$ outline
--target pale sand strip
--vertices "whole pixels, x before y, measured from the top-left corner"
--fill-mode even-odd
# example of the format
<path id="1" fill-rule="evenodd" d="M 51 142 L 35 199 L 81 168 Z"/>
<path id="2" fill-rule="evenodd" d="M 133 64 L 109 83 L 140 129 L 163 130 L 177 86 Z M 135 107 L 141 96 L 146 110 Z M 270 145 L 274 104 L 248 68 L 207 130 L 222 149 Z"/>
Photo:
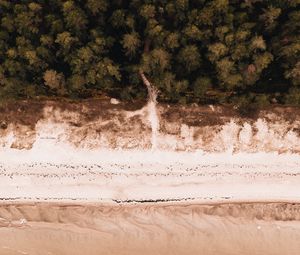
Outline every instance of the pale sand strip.
<path id="1" fill-rule="evenodd" d="M 229 156 L 225 154 L 201 156 L 194 154 L 166 154 L 166 158 L 152 153 L 123 153 L 119 156 L 116 152 L 116 158 L 98 154 L 99 158 L 95 157 L 74 157 L 74 154 L 70 159 L 56 158 L 40 159 L 26 157 L 26 154 L 8 158 L 0 164 L 0 197 L 2 201 L 50 201 L 69 202 L 122 203 L 158 202 L 183 202 L 194 203 L 251 202 L 300 202 L 300 157 L 296 155 L 273 155 L 263 154 L 259 157 L 258 155 L 243 155 Z"/>

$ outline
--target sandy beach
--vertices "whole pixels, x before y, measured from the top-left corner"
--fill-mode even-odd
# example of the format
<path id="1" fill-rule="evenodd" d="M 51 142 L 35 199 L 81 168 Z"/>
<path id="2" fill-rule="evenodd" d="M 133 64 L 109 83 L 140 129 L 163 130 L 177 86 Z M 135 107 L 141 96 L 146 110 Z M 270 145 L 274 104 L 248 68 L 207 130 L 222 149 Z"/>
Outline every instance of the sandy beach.
<path id="1" fill-rule="evenodd" d="M 39 203 L 37 204 L 10 204 L 0 206 L 0 254 L 11 255 L 25 254 L 36 255 L 53 254 L 57 255 L 80 254 L 108 254 L 112 255 L 147 254 L 169 255 L 174 254 L 199 254 L 214 255 L 218 254 L 235 255 L 241 254 L 250 255 L 256 254 L 275 255 L 299 255 L 300 246 L 299 242 L 300 234 L 300 206 L 295 204 L 230 204 L 208 205 L 168 205 L 156 204 L 107 206 L 92 204 L 78 205 L 47 203 Z"/>
<path id="2" fill-rule="evenodd" d="M 83 254 L 96 255 L 101 254 L 118 255 L 151 254 L 172 255 L 199 254 L 214 255 L 218 254 L 233 255 L 243 254 L 248 255 L 298 255 L 300 248 L 299 242 L 300 234 L 300 168 L 298 155 L 283 155 L 267 153 L 231 155 L 227 153 L 213 155 L 200 153 L 150 152 L 117 151 L 87 152 L 60 148 L 43 158 L 33 150 L 5 152 L 6 160 L 1 160 L 0 169 L 0 192 L 2 201 L 0 207 L 0 254 L 14 255 L 23 254 L 42 255 L 47 254 L 64 255 Z"/>
<path id="3" fill-rule="evenodd" d="M 157 201 L 166 202 L 181 202 L 188 201 L 192 203 L 247 202 L 300 202 L 300 161 L 298 155 L 256 154 L 232 155 L 226 154 L 204 155 L 199 153 L 144 152 L 120 151 L 84 152 L 60 149 L 59 153 L 53 154 L 49 151 L 44 159 L 33 151 L 17 151 L 6 154 L 6 161 L 0 160 L 0 199 L 4 201 L 59 201 L 63 202 L 80 201 L 111 203 L 133 203 Z"/>
<path id="4" fill-rule="evenodd" d="M 82 116 L 74 112 L 58 110 L 53 106 L 45 108 L 42 117 L 31 127 L 16 123 L 1 131 L 0 170 L 0 254 L 9 255 L 62 255 L 85 254 L 132 255 L 136 254 L 187 255 L 201 254 L 210 255 L 283 255 L 298 255 L 300 234 L 300 162 L 298 129 L 299 125 L 298 117 L 290 122 L 274 114 L 262 116 L 254 121 L 223 116 L 218 109 L 181 109 L 180 121 L 170 118 L 176 111 L 168 108 L 160 109 L 159 116 L 167 116 L 166 120 L 154 118 L 158 123 L 148 118 L 147 107 L 133 112 L 112 108 L 106 102 L 107 111 L 91 108 L 88 112 L 93 112 L 93 119 L 82 121 Z M 32 112 L 24 116 L 32 122 Z M 197 122 L 200 115 L 210 117 Z M 184 117 L 186 113 L 190 114 L 188 120 Z M 153 126 L 157 128 L 155 132 L 151 132 Z M 19 116 L 19 123 L 25 120 Z"/>

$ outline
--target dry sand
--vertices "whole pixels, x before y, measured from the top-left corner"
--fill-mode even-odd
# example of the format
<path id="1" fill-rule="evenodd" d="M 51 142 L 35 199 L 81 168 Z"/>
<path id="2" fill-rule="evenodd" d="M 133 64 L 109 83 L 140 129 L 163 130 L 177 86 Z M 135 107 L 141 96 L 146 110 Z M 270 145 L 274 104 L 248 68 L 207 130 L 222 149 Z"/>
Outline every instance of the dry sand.
<path id="1" fill-rule="evenodd" d="M 271 201 L 300 202 L 300 156 L 296 155 L 261 154 L 241 154 L 237 155 L 225 154 L 203 155 L 199 153 L 151 152 L 99 151 L 101 152 L 74 152 L 57 147 L 55 151 L 42 152 L 37 150 L 12 152 L 4 154 L 5 160 L 0 159 L 0 199 L 4 201 L 60 201 L 64 202 L 79 201 L 114 203 L 153 201 L 172 201 L 177 202 L 188 201 L 192 203 L 247 202 L 266 202 Z"/>

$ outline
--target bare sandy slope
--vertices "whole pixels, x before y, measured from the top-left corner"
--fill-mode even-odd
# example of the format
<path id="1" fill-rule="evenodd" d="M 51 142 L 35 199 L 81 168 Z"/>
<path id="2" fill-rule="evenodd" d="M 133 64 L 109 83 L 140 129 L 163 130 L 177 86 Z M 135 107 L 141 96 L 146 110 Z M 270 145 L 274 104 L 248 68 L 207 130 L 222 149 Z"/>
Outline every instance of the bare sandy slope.
<path id="1" fill-rule="evenodd" d="M 28 254 L 33 255 L 42 254 L 69 255 L 85 254 L 92 255 L 101 254 L 118 255 L 153 254 L 172 255 L 197 254 L 214 255 L 218 254 L 227 255 L 283 255 L 298 255 L 300 248 L 300 206 L 293 204 L 231 204 L 211 206 L 207 205 L 141 205 L 127 206 L 123 205 L 111 206 L 88 205 L 84 206 L 45 204 L 11 205 L 0 205 L 0 254 L 7 255 Z"/>
<path id="2" fill-rule="evenodd" d="M 263 152 L 300 153 L 300 108 L 273 106 L 260 112 L 254 113 L 252 118 L 240 116 L 236 110 L 231 107 L 219 106 L 204 106 L 190 105 L 186 106 L 170 105 L 156 105 L 144 102 L 113 105 L 109 100 L 88 100 L 75 103 L 52 101 L 39 102 L 31 101 L 17 102 L 0 107 L 0 148 L 25 149 L 32 149 L 42 142 L 53 142 L 63 144 L 69 144 L 79 149 L 89 149 L 93 150 L 110 149 L 139 150 L 150 149 L 153 145 L 159 149 L 173 151 L 191 151 L 200 150 L 212 153 L 217 152 L 232 151 L 236 153 L 248 152 L 252 153 Z"/>

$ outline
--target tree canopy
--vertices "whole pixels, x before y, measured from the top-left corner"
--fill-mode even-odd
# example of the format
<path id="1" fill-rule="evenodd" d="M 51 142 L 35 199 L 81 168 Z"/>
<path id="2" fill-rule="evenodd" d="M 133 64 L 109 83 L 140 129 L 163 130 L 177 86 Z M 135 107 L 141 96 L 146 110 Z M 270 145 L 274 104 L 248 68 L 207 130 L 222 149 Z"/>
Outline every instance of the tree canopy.
<path id="1" fill-rule="evenodd" d="M 244 101 L 259 104 L 274 102 L 293 104 L 300 104 L 300 0 L 128 0 L 0 0 L 0 98 L 33 98 L 40 95 L 79 98 L 88 98 L 103 93 L 126 100 L 146 97 L 146 89 L 139 74 L 140 69 L 159 91 L 159 101 L 186 103 L 212 103 L 235 102 L 242 105 Z"/>

